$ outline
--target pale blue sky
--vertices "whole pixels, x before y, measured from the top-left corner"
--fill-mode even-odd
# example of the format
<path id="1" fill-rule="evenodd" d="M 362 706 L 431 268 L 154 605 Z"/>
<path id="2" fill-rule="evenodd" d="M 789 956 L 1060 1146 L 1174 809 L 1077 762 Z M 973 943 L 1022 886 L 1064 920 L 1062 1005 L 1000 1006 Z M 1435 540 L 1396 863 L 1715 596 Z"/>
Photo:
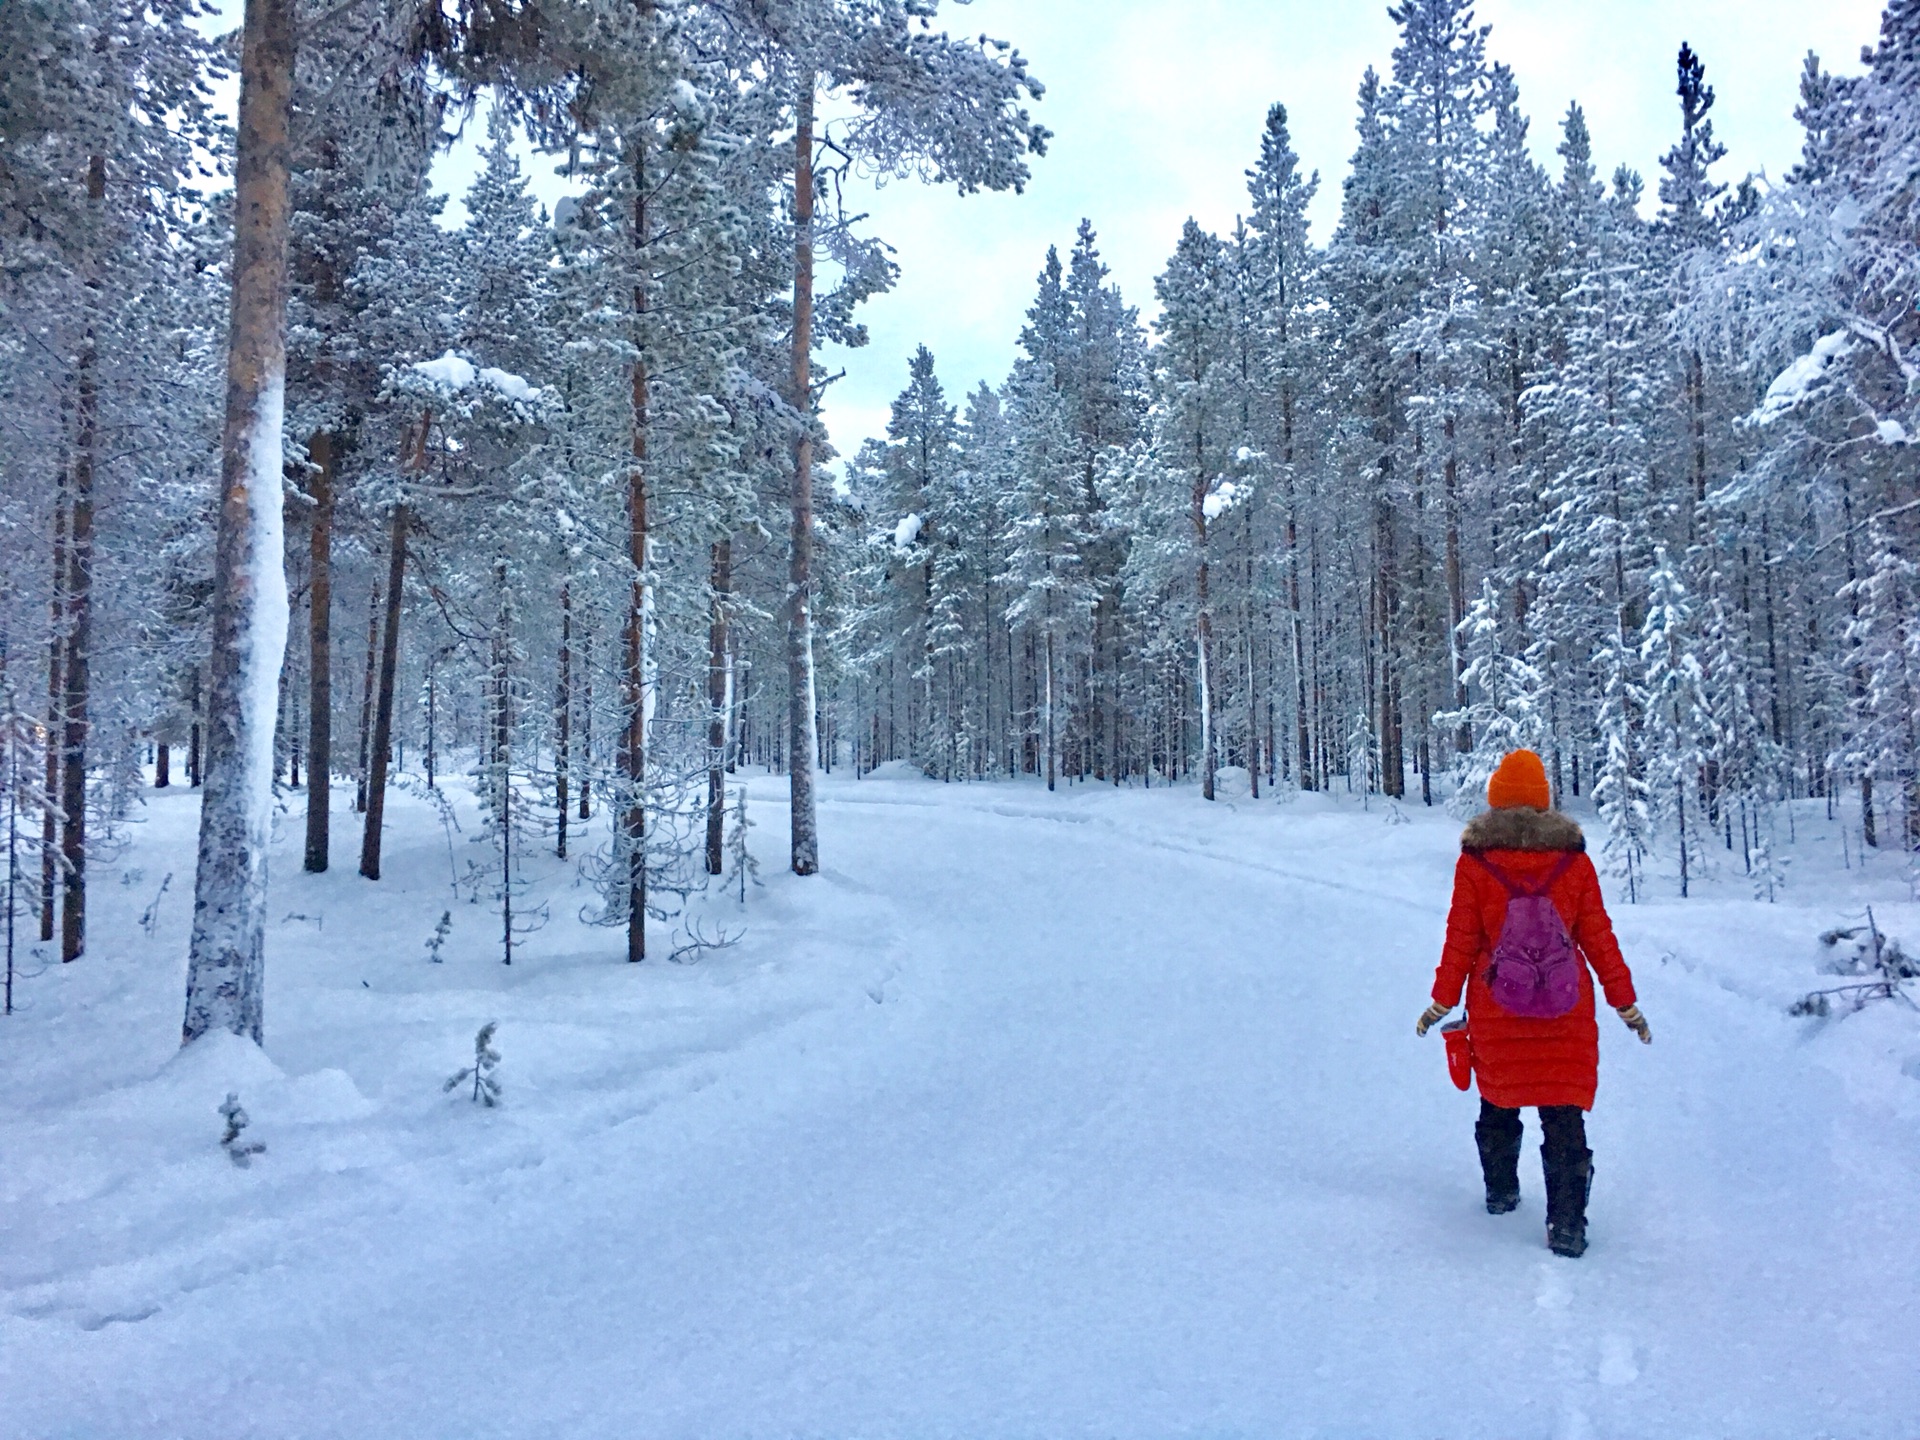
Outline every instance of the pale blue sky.
<path id="1" fill-rule="evenodd" d="M 966 8 L 942 7 L 950 27 L 997 34 L 1017 42 L 1050 90 L 1038 113 L 1058 135 L 1024 197 L 957 197 L 897 185 L 872 198 L 873 227 L 897 248 L 904 273 L 898 290 L 866 307 L 872 345 L 835 361 L 850 372 L 828 401 L 828 419 L 843 450 L 882 428 L 916 343 L 931 347 L 950 396 L 1006 375 L 1047 244 L 1070 245 L 1080 216 L 1093 219 L 1108 263 L 1131 301 L 1150 312 L 1153 283 L 1189 214 L 1213 229 L 1227 230 L 1245 206 L 1244 180 L 1270 102 L 1285 102 L 1304 163 L 1324 175 L 1314 239 L 1324 241 L 1337 217 L 1339 184 L 1351 152 L 1357 84 L 1369 63 L 1387 73 L 1396 32 L 1382 0 L 977 0 Z M 1684 39 L 1701 52 L 1718 95 L 1715 128 L 1731 154 L 1718 173 L 1729 180 L 1761 167 L 1778 176 L 1797 159 L 1800 132 L 1792 116 L 1802 58 L 1815 49 L 1831 68 L 1857 69 L 1859 49 L 1877 35 L 1881 0 L 1479 0 L 1478 18 L 1493 26 L 1489 54 L 1514 68 L 1539 157 L 1550 163 L 1568 101 L 1585 107 L 1603 170 L 1625 161 L 1652 179 L 1677 127 L 1673 58 Z"/>
<path id="2" fill-rule="evenodd" d="M 1130 300 L 1150 313 L 1153 281 L 1189 215 L 1224 231 L 1244 206 L 1244 171 L 1253 160 L 1268 105 L 1286 103 L 1303 160 L 1324 175 L 1314 238 L 1324 240 L 1337 214 L 1339 183 L 1351 151 L 1355 89 L 1369 63 L 1388 71 L 1395 32 L 1384 0 L 981 0 L 950 2 L 941 11 L 949 28 L 1011 39 L 1050 88 L 1036 113 L 1057 135 L 1026 194 L 967 198 L 904 182 L 854 199 L 873 216 L 870 228 L 895 246 L 903 272 L 899 288 L 865 307 L 873 343 L 863 351 L 831 353 L 827 363 L 849 373 L 826 397 L 826 418 L 837 445 L 848 454 L 883 426 L 915 345 L 926 342 L 955 403 L 980 380 L 1004 379 L 1048 243 L 1070 246 L 1080 217 L 1094 220 L 1106 259 Z M 1719 96 L 1714 121 L 1731 154 L 1719 173 L 1731 181 L 1753 168 L 1779 175 L 1796 159 L 1800 135 L 1792 115 L 1802 58 L 1812 48 L 1834 69 L 1858 69 L 1858 50 L 1877 35 L 1879 0 L 1482 0 L 1478 17 L 1493 27 L 1489 53 L 1515 70 L 1538 154 L 1550 164 L 1565 106 L 1576 97 L 1586 107 L 1603 171 L 1625 161 L 1652 179 L 1676 128 L 1673 57 L 1684 39 L 1700 50 Z M 463 190 L 472 156 L 455 154 L 441 167 L 442 184 Z M 529 165 L 537 190 L 550 202 L 562 189 L 538 159 Z M 237 20 L 241 0 L 221 0 Z"/>

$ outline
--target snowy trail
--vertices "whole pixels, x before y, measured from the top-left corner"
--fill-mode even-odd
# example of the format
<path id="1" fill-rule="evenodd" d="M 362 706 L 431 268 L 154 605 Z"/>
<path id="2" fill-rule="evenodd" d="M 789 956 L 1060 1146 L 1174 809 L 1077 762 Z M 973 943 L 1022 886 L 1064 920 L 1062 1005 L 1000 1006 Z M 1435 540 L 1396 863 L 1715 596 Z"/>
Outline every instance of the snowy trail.
<path id="1" fill-rule="evenodd" d="M 680 1059 L 677 1085 L 642 1104 L 611 1091 L 590 1125 L 502 1170 L 411 1197 L 380 1190 L 294 1221 L 267 1264 L 173 1297 L 147 1318 L 82 1332 L 8 1318 L 0 1381 L 21 1403 L 0 1434 L 402 1436 L 1905 1435 L 1920 1407 L 1916 1242 L 1910 1214 L 1920 1147 L 1811 1058 L 1797 1031 L 1713 978 L 1633 952 L 1659 1042 L 1648 1052 L 1604 1031 L 1592 1253 L 1575 1264 L 1546 1255 L 1531 1122 L 1521 1212 L 1496 1220 L 1479 1212 L 1469 1101 L 1445 1086 L 1437 1047 L 1410 1035 L 1432 968 L 1450 859 L 1444 826 L 1209 816 L 1159 796 L 1061 796 L 869 782 L 824 791 L 828 873 L 811 887 L 774 879 L 765 903 L 789 945 L 858 945 L 868 979 L 854 1001 L 803 1008 Z"/>

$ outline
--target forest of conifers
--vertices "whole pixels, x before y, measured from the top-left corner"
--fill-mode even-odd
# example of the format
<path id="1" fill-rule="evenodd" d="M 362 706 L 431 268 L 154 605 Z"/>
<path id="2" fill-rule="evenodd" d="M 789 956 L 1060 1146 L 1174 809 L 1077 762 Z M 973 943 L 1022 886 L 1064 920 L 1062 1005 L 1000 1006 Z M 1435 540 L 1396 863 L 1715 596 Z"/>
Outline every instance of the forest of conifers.
<path id="1" fill-rule="evenodd" d="M 0 44 L 0 675 L 10 915 L 82 953 L 88 852 L 111 846 L 141 784 L 206 784 L 189 1026 L 255 1030 L 265 835 L 275 805 L 305 831 L 308 869 L 353 862 L 377 879 L 386 788 L 471 775 L 489 806 L 510 889 L 514 846 L 587 850 L 608 920 L 643 958 L 648 907 L 722 871 L 732 767 L 764 763 L 791 774 L 793 867 L 816 870 L 812 773 L 908 760 L 936 778 L 1373 792 L 1415 804 L 1474 792 L 1506 749 L 1538 748 L 1559 794 L 1598 806 L 1607 865 L 1628 887 L 1685 886 L 1712 849 L 1772 892 L 1787 800 L 1822 796 L 1868 845 L 1920 851 L 1920 361 L 1920 0 L 1893 0 L 1862 74 L 1808 60 L 1800 95 L 1804 155 L 1788 175 L 1740 178 L 1714 134 L 1707 53 L 1679 52 L 1670 150 L 1650 177 L 1596 157 L 1579 107 L 1557 118 L 1557 163 L 1543 168 L 1515 82 L 1466 0 L 1398 0 L 1398 48 L 1363 79 L 1337 230 L 1317 242 L 1283 104 L 1247 142 L 1245 217 L 1229 232 L 1174 235 L 1149 325 L 1106 274 L 1093 221 L 1043 258 L 1016 365 L 1002 385 L 948 396 L 922 349 L 883 438 L 825 434 L 819 346 L 860 343 L 859 309 L 901 262 L 842 205 L 844 176 L 883 173 L 969 191 L 1020 188 L 1045 158 L 1039 83 L 1008 44 L 947 36 L 920 0 L 248 0 L 244 35 L 215 36 L 195 0 L 14 0 Z M 485 134 L 464 225 L 447 226 L 429 172 L 456 129 Z M 521 156 L 564 167 L 574 193 L 550 216 L 529 196 Z M 315 777 L 352 780 L 348 819 Z M 240 76 L 238 119 L 214 97 Z"/>

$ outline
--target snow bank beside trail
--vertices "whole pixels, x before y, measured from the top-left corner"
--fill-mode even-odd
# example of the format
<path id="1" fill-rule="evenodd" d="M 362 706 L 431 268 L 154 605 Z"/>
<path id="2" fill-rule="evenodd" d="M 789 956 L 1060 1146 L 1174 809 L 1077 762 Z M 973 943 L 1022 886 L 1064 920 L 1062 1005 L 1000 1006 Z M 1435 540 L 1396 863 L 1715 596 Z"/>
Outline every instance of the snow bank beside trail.
<path id="1" fill-rule="evenodd" d="M 868 772 L 862 779 L 868 781 L 906 781 L 925 782 L 930 778 L 918 765 L 906 760 L 887 761 Z"/>
<path id="2" fill-rule="evenodd" d="M 7 1322 L 87 1330 L 165 1314 L 193 1293 L 241 1283 L 268 1267 L 327 1266 L 346 1234 L 364 1265 L 389 1266 L 446 1218 L 484 1214 L 502 1177 L 566 1167 L 609 1131 L 712 1083 L 735 1056 L 773 1045 L 837 1008 L 870 1011 L 899 962 L 876 900 L 822 885 L 809 902 L 871 935 L 871 946 L 802 936 L 777 880 L 755 894 L 746 925 L 730 897 L 715 897 L 703 929 L 741 942 L 688 965 L 629 968 L 612 952 L 610 934 L 580 921 L 587 898 L 574 868 L 536 855 L 527 866 L 527 910 L 546 904 L 554 918 L 518 948 L 511 971 L 498 962 L 495 911 L 448 884 L 474 846 L 456 834 L 453 865 L 435 809 L 414 793 L 389 794 L 388 879 L 372 886 L 343 867 L 316 877 L 299 868 L 299 826 L 279 824 L 268 934 L 267 1049 L 220 1030 L 179 1049 L 180 964 L 192 907 L 177 878 L 191 874 L 198 794 L 182 790 L 150 794 L 117 876 L 100 866 L 94 943 L 85 963 L 51 967 L 20 981 L 21 1010 L 0 1031 L 0 1234 L 0 1390 L 7 1390 L 5 1350 L 24 1339 Z M 498 1018 L 507 1108 L 483 1115 L 441 1084 L 471 1058 L 475 1030 Z M 222 1151 L 220 1104 L 236 1093 L 265 1152 L 243 1171 Z M 429 961 L 424 945 L 443 909 L 452 919 L 442 965 Z M 136 919 L 167 872 L 174 876 L 149 936 Z M 449 795 L 475 835 L 474 799 L 454 786 Z M 654 934 L 661 949 L 681 938 L 664 926 Z"/>

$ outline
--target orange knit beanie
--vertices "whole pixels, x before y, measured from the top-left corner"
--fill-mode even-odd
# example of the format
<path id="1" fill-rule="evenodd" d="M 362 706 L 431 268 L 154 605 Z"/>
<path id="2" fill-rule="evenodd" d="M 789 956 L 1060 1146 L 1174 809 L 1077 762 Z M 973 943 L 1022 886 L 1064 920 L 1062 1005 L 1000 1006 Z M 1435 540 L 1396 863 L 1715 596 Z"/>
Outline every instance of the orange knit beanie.
<path id="1" fill-rule="evenodd" d="M 1551 794 L 1543 762 L 1535 752 L 1523 749 L 1508 753 L 1488 781 L 1487 796 L 1489 805 L 1496 809 L 1523 807 L 1546 810 L 1551 808 Z"/>

